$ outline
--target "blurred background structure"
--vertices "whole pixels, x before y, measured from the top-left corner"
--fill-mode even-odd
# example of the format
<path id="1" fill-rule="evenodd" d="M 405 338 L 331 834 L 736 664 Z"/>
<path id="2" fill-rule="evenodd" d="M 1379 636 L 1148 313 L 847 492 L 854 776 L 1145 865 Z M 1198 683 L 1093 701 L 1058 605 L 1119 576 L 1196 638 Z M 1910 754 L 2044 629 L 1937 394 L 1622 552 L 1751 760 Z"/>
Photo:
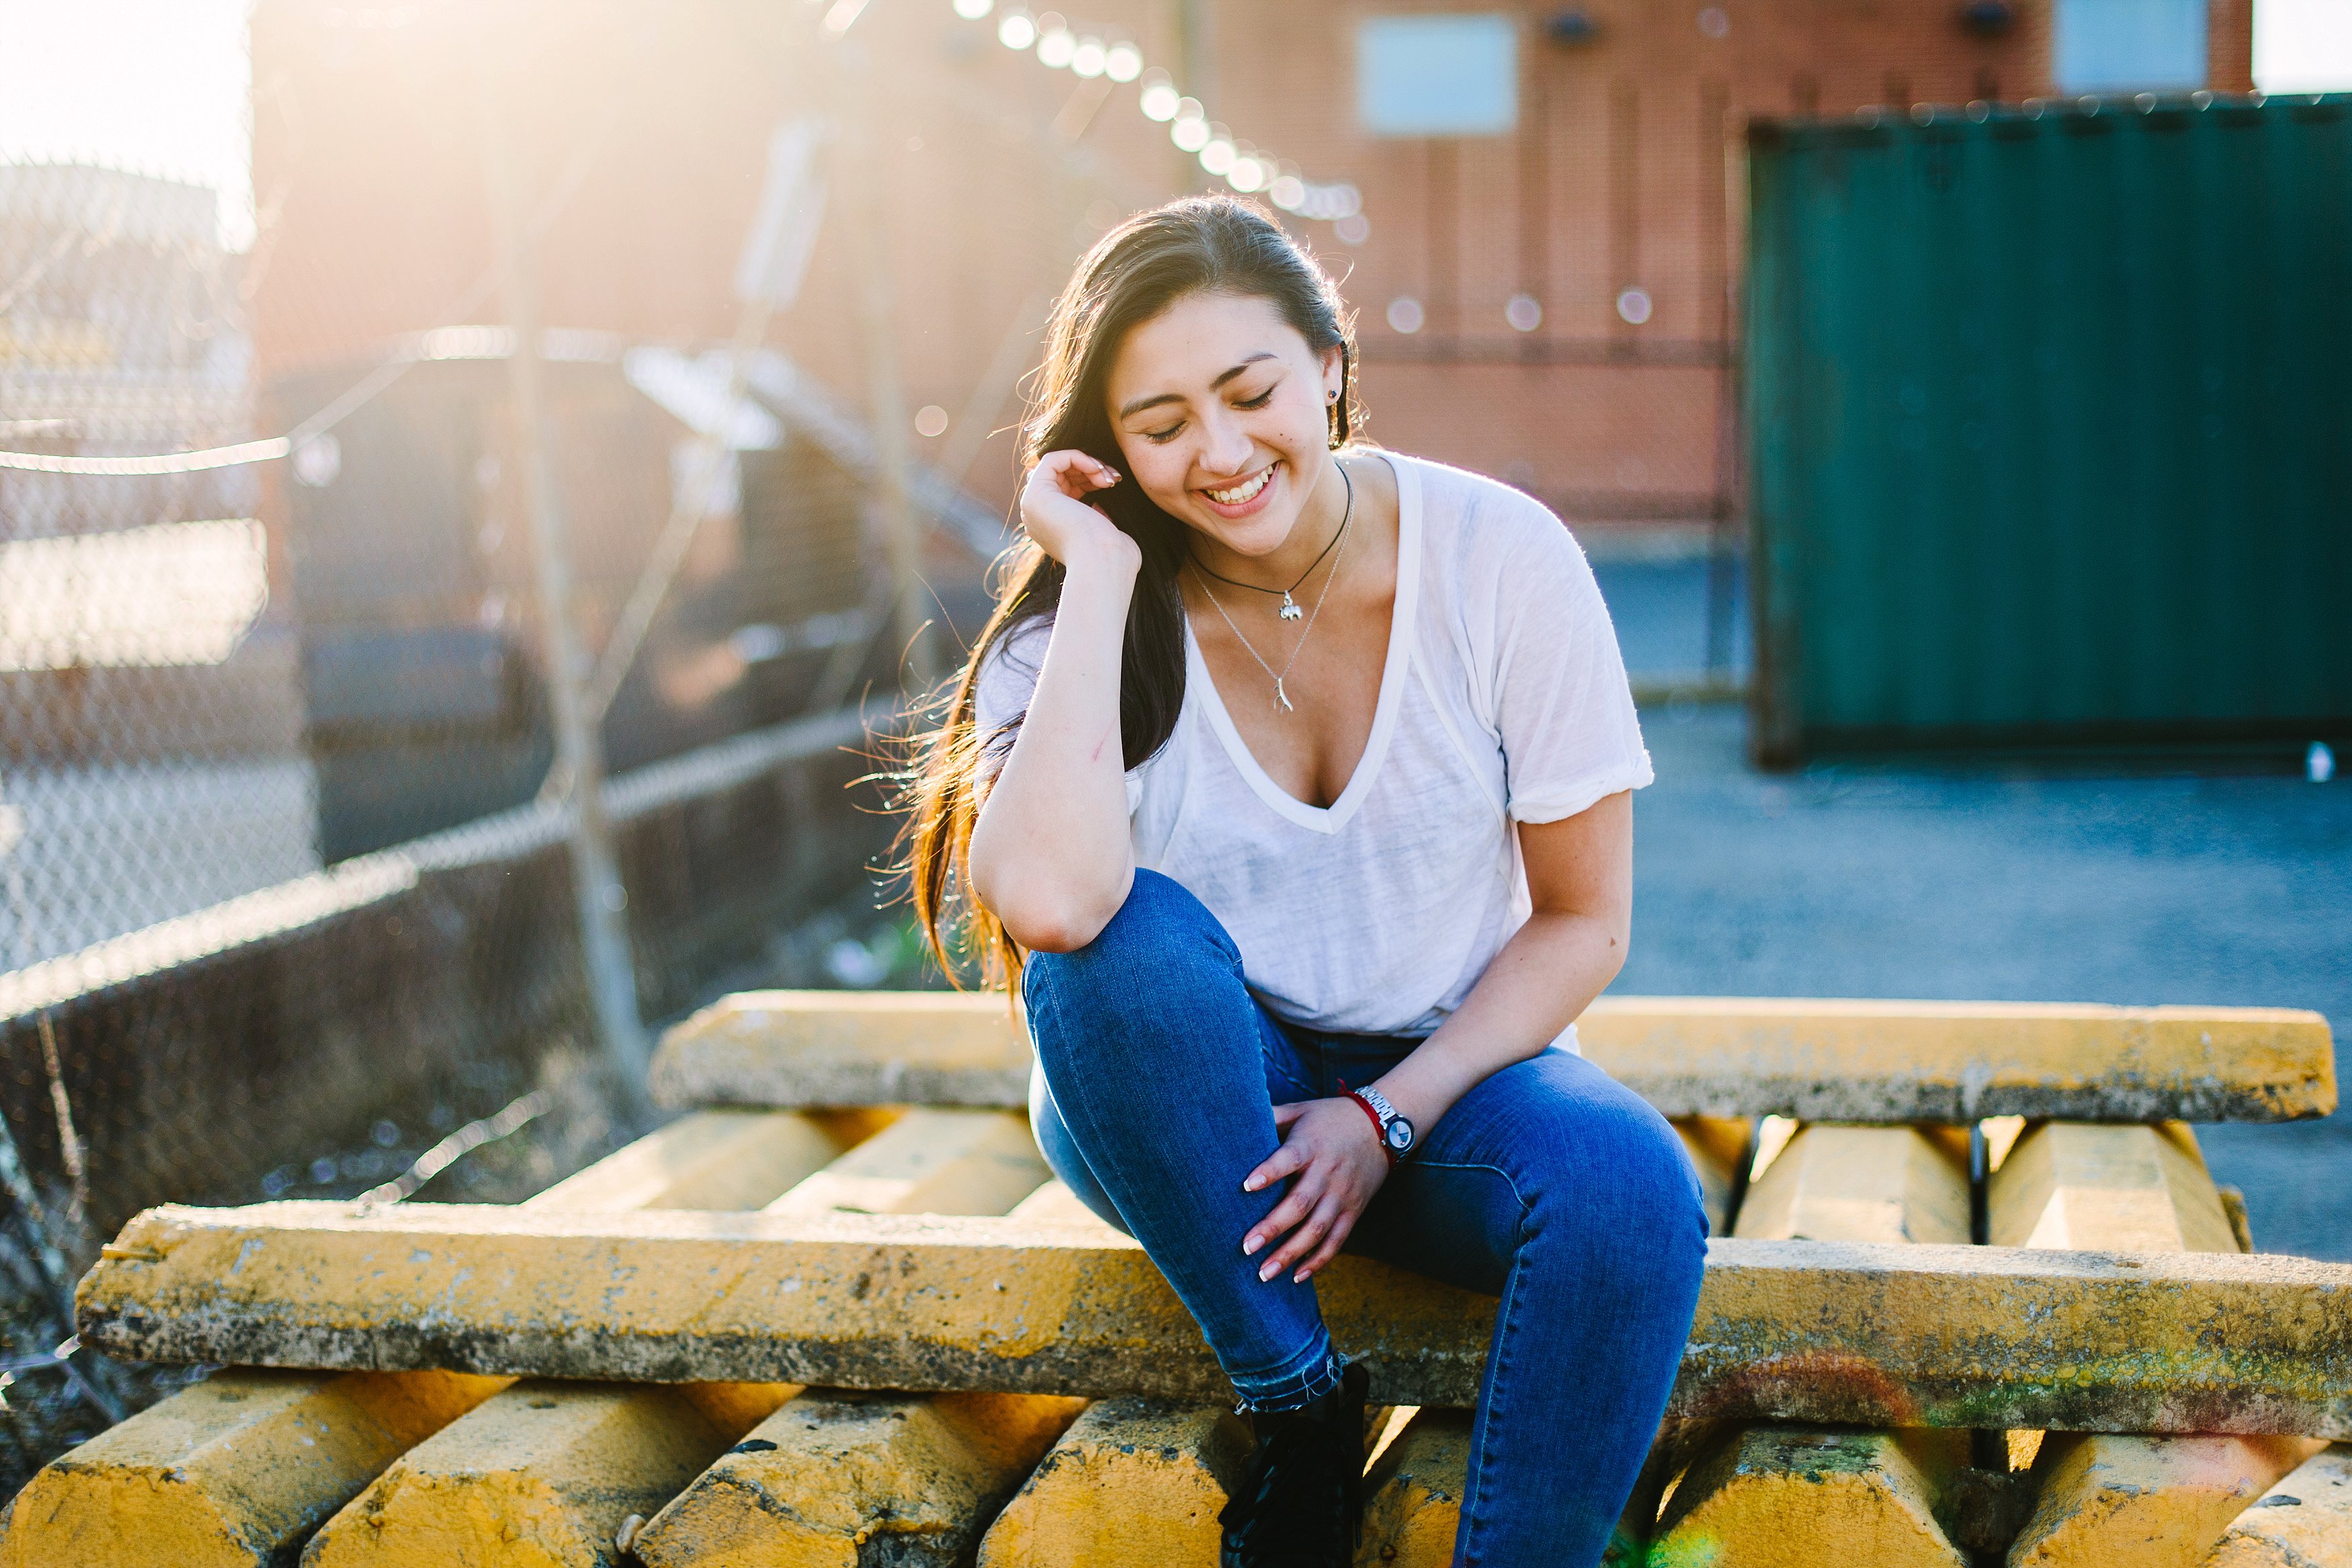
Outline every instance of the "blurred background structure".
<path id="1" fill-rule="evenodd" d="M 893 831 L 862 740 L 951 666 L 982 617 L 1013 491 L 1022 394 L 1052 296 L 1086 246 L 1129 213 L 1191 189 L 1262 199 L 1340 277 L 1358 318 L 1373 437 L 1526 488 L 1569 519 L 1598 565 L 1651 726 L 1664 785 L 1643 802 L 1643 933 L 1626 988 L 2280 1004 L 2352 1017 L 2352 793 L 2316 790 L 2352 727 L 2342 360 L 2352 125 L 2352 25 L 2334 0 L 1559 0 L 1369 6 L 1348 0 L 1104 0 L 1068 15 L 992 0 L 92 0 L 0 9 L 0 820 L 1 1490 L 155 1385 L 59 1347 L 70 1281 L 104 1235 L 148 1203 L 358 1193 L 520 1196 L 640 1127 L 630 1068 L 648 1030 L 741 984 L 928 984 L 873 875 Z M 2222 1138 L 2213 1163 L 2289 1226 L 2265 1243 L 2352 1258 L 2299 1169 L 2237 1168 Z M 2033 149 L 2097 142 L 2141 159 L 2047 181 Z M 2352 1175 L 2341 1119 L 2274 1146 Z M 2147 675 L 2189 707 L 2131 709 Z"/>

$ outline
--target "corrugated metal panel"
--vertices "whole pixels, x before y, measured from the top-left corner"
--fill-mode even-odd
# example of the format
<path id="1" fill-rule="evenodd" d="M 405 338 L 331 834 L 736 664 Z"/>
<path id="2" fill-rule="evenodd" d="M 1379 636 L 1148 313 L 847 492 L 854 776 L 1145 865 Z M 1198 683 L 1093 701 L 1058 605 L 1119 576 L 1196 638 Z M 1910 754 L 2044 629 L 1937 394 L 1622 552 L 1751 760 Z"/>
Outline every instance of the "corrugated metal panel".
<path id="1" fill-rule="evenodd" d="M 2187 745 L 2342 737 L 2352 727 L 2352 99 L 2192 99 L 1940 112 L 1925 120 L 1753 127 L 1747 389 L 1759 647 L 1755 746 L 1759 760 L 1783 765 L 1819 751 L 1945 745 Z"/>

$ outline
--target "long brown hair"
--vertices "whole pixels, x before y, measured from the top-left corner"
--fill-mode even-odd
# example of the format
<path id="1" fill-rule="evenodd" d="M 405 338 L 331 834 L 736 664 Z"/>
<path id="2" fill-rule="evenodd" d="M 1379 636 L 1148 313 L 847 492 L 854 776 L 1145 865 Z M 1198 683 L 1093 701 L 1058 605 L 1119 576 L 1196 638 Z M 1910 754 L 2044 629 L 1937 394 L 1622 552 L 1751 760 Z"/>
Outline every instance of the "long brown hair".
<path id="1" fill-rule="evenodd" d="M 1268 299 L 1318 355 L 1337 347 L 1342 358 L 1341 391 L 1329 412 L 1328 444 L 1336 451 L 1354 438 L 1358 423 L 1352 324 L 1331 277 L 1263 210 L 1228 195 L 1188 197 L 1133 216 L 1108 233 L 1082 258 L 1054 309 L 1024 432 L 1024 470 L 1050 452 L 1074 448 L 1117 467 L 1121 462 L 1104 386 L 1118 349 L 1129 331 L 1192 295 L 1212 293 Z M 996 607 L 955 680 L 931 705 L 935 727 L 913 739 L 913 765 L 904 777 L 910 894 L 926 941 L 947 975 L 961 983 L 959 956 L 977 961 L 984 982 L 1012 982 L 1024 956 L 994 916 L 970 895 L 967 855 L 976 809 L 971 785 L 979 760 L 1009 751 L 1018 720 L 984 737 L 977 733 L 973 696 L 983 660 L 1018 627 L 1055 613 L 1066 576 L 1062 565 L 1024 539 L 996 563 Z M 1183 612 L 1177 577 L 1186 557 L 1185 527 L 1129 483 L 1096 496 L 1093 502 L 1139 545 L 1142 560 L 1129 609 L 1121 666 L 1119 707 L 1124 764 L 1131 770 L 1164 746 L 1181 711 L 1185 685 Z"/>

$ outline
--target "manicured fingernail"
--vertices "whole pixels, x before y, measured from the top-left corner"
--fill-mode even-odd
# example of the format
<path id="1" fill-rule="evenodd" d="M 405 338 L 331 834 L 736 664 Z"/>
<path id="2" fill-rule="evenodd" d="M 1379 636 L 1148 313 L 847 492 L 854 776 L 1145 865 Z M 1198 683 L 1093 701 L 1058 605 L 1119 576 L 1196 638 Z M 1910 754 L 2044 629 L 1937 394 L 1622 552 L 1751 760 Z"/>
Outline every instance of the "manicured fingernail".
<path id="1" fill-rule="evenodd" d="M 1304 1284 L 1309 1277 L 1308 1271 L 1301 1270 L 1293 1276 L 1293 1284 Z"/>
<path id="2" fill-rule="evenodd" d="M 1262 1282 L 1269 1281 L 1276 1271 L 1276 1268 L 1270 1260 L 1260 1271 L 1258 1276 Z"/>
<path id="3" fill-rule="evenodd" d="M 1243 1186 L 1244 1192 L 1254 1192 L 1259 1189 L 1263 1184 L 1259 1178 L 1253 1176 L 1244 1180 Z"/>
<path id="4" fill-rule="evenodd" d="M 1254 1255 L 1264 1244 L 1263 1237 L 1253 1235 L 1245 1239 L 1244 1249 L 1245 1256 Z"/>

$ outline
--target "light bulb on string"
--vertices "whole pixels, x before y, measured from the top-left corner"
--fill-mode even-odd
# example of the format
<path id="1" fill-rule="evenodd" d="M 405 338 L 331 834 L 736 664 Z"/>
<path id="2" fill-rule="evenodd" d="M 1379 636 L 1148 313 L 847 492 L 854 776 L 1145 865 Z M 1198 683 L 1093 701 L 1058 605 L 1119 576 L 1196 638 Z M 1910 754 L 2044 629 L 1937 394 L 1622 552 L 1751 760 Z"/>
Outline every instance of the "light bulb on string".
<path id="1" fill-rule="evenodd" d="M 1153 121 L 1164 123 L 1176 118 L 1181 101 L 1180 95 L 1164 72 L 1155 71 L 1148 76 L 1139 94 L 1139 105 L 1143 114 Z"/>
<path id="2" fill-rule="evenodd" d="M 999 20 L 998 34 L 1001 44 L 1014 50 L 1026 50 L 1036 41 L 1037 28 L 1034 21 L 1025 10 L 1016 8 L 1009 11 Z"/>
<path id="3" fill-rule="evenodd" d="M 1238 193 L 1255 193 L 1268 183 L 1265 165 L 1255 156 L 1244 155 L 1236 158 L 1225 177 L 1230 186 Z"/>
<path id="4" fill-rule="evenodd" d="M 1068 67 L 1077 77 L 1089 79 L 1102 76 L 1107 67 L 1107 52 L 1101 39 L 1087 37 L 1076 40 Z"/>
<path id="5" fill-rule="evenodd" d="M 1210 174 L 1222 176 L 1234 167 L 1237 152 L 1230 136 L 1222 126 L 1213 126 L 1211 138 L 1199 151 L 1199 161 L 1203 170 Z"/>
<path id="6" fill-rule="evenodd" d="M 1131 43 L 1122 41 L 1109 46 L 1105 56 L 1105 73 L 1113 82 L 1123 83 L 1136 79 L 1143 68 L 1143 57 L 1139 49 Z"/>
<path id="7" fill-rule="evenodd" d="M 1212 130 L 1196 100 L 1186 99 L 1181 100 L 1177 116 L 1171 129 L 1171 139 L 1179 149 L 1188 152 L 1199 152 L 1212 139 Z"/>
<path id="8" fill-rule="evenodd" d="M 978 20 L 985 16 L 993 9 L 994 0 L 953 0 L 953 9 L 958 16 L 967 20 Z"/>
<path id="9" fill-rule="evenodd" d="M 1049 12 L 1041 16 L 1036 51 L 1039 62 L 1052 68 L 1064 68 L 1070 66 L 1076 47 L 1076 39 L 1058 15 Z"/>

